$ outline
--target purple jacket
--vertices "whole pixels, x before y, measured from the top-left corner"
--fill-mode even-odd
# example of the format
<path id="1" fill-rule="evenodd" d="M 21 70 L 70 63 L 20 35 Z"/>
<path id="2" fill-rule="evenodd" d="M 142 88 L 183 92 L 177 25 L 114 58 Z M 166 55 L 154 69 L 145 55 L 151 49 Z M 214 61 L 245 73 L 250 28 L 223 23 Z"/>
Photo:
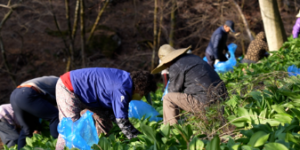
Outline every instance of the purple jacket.
<path id="1" fill-rule="evenodd" d="M 293 28 L 293 38 L 298 38 L 298 37 L 300 33 L 300 18 L 297 18 L 296 22 Z"/>

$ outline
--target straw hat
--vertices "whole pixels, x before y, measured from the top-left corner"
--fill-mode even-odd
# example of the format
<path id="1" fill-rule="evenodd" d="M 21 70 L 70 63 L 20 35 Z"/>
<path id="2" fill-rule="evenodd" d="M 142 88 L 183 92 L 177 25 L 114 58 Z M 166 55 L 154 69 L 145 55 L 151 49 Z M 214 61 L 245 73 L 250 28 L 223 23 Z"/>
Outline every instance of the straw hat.
<path id="1" fill-rule="evenodd" d="M 158 73 L 167 68 L 168 67 L 164 65 L 170 62 L 179 56 L 187 52 L 191 47 L 190 45 L 188 48 L 176 49 L 173 48 L 173 47 L 168 44 L 164 44 L 159 48 L 158 55 L 159 59 L 161 60 L 159 65 L 151 72 L 153 74 Z"/>
<path id="2" fill-rule="evenodd" d="M 296 16 L 296 17 L 300 17 L 300 9 L 299 12 Z"/>

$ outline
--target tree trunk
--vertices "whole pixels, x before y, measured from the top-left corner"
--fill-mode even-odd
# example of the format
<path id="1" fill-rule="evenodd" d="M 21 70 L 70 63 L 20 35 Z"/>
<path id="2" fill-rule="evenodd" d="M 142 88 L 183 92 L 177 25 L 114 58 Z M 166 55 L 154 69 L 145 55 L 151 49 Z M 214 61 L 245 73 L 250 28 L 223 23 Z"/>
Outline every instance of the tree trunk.
<path id="1" fill-rule="evenodd" d="M 171 26 L 169 38 L 169 43 L 173 48 L 174 46 L 174 40 L 173 42 L 174 37 L 175 23 L 176 19 L 175 21 L 176 6 L 177 3 L 176 0 L 172 0 L 172 4 L 171 19 Z"/>
<path id="2" fill-rule="evenodd" d="M 68 32 L 70 40 L 69 52 L 67 62 L 66 68 L 66 72 L 70 71 L 73 68 L 71 68 L 73 60 L 73 50 L 74 52 L 73 47 L 74 47 L 73 42 L 74 44 L 73 40 L 74 40 L 72 37 L 72 32 L 71 34 L 72 30 L 71 27 L 70 12 L 69 0 L 65 0 L 66 17 L 66 18 L 68 26 Z"/>
<path id="3" fill-rule="evenodd" d="M 164 0 L 161 0 L 160 5 L 160 10 L 159 8 L 160 12 L 159 26 L 157 40 L 157 45 L 160 46 L 160 41 L 162 26 L 163 16 L 163 12 Z"/>
<path id="4" fill-rule="evenodd" d="M 264 26 L 265 31 L 268 44 L 270 52 L 271 51 L 276 51 L 280 49 L 283 44 L 287 39 L 283 24 L 280 14 L 278 9 L 277 0 L 259 0 L 260 9 Z"/>
<path id="5" fill-rule="evenodd" d="M 14 75 L 12 73 L 11 75 L 10 66 L 7 60 L 6 53 L 4 47 L 4 45 L 1 34 L 2 28 L 5 23 L 10 17 L 13 11 L 13 9 L 10 9 L 9 12 L 6 13 L 4 17 L 0 23 L 0 47 L 3 60 L 4 65 L 8 74 L 11 79 L 13 84 L 16 87 L 17 86 Z"/>
<path id="6" fill-rule="evenodd" d="M 85 20 L 84 15 L 85 15 L 84 12 L 84 0 L 81 0 L 80 3 L 80 22 L 81 38 L 81 49 L 82 63 L 82 67 L 85 67 L 85 23 L 84 18 Z"/>
<path id="7" fill-rule="evenodd" d="M 153 43 L 153 48 L 152 46 L 153 50 L 152 55 L 152 60 L 151 69 L 152 71 L 155 67 L 155 60 L 156 50 L 157 44 L 156 46 L 157 40 L 157 11 L 158 7 L 157 0 L 154 0 L 154 19 L 153 24 L 154 22 L 153 35 L 154 36 Z"/>

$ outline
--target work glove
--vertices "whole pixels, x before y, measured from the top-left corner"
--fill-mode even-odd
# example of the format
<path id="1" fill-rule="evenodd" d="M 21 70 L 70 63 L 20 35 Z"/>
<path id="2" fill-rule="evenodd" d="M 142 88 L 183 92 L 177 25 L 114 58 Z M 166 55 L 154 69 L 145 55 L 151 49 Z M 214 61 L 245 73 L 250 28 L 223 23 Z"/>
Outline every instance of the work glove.
<path id="1" fill-rule="evenodd" d="M 217 64 L 219 61 L 219 59 L 216 59 L 214 64 Z"/>

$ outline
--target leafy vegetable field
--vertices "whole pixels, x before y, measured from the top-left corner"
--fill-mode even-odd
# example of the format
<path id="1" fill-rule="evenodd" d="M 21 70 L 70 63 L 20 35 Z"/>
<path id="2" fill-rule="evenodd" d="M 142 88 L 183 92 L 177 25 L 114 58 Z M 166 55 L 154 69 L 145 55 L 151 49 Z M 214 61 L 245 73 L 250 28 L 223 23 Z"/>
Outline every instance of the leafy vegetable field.
<path id="1" fill-rule="evenodd" d="M 220 104 L 207 109 L 204 116 L 182 112 L 180 124 L 172 126 L 162 124 L 162 122 L 149 122 L 148 119 L 139 120 L 135 119 L 130 119 L 135 127 L 140 130 L 142 134 L 128 141 L 116 125 L 115 125 L 109 136 L 101 135 L 98 145 L 94 145 L 91 149 L 100 150 L 143 150 L 147 149 L 160 150 L 183 150 L 187 149 L 194 150 L 199 150 L 203 149 L 208 150 L 296 150 L 300 149 L 300 128 L 299 124 L 300 116 L 300 76 L 289 76 L 287 72 L 287 67 L 294 64 L 300 68 L 300 38 L 296 39 L 289 38 L 289 41 L 285 43 L 279 51 L 273 53 L 269 58 L 261 60 L 261 62 L 247 67 L 245 64 L 239 64 L 232 72 L 228 72 L 220 75 L 226 85 L 230 95 L 230 99 Z M 44 149 L 55 149 L 55 145 L 56 141 L 46 135 L 35 135 L 31 138 L 26 138 L 27 144 L 23 149 L 30 150 L 37 148 Z M 160 88 L 152 97 L 154 101 L 154 106 L 162 115 L 162 103 L 161 99 L 162 93 Z M 16 149 L 16 147 L 10 149 Z"/>

